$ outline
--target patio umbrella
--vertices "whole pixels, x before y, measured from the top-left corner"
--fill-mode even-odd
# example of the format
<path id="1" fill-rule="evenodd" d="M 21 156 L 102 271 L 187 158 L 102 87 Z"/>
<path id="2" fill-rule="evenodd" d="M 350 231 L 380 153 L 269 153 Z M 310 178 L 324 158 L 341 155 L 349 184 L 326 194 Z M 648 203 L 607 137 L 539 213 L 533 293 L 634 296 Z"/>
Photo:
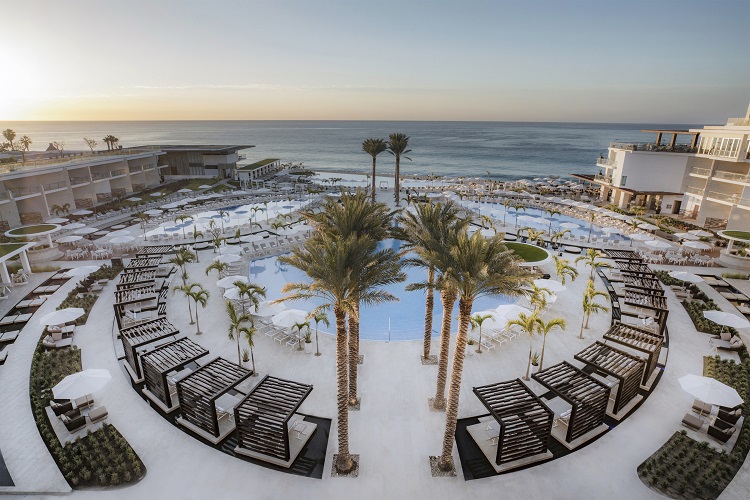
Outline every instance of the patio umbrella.
<path id="1" fill-rule="evenodd" d="M 235 287 L 231 287 L 226 289 L 223 295 L 223 297 L 229 300 L 240 300 L 240 292 L 239 288 Z"/>
<path id="2" fill-rule="evenodd" d="M 80 240 L 84 238 L 82 236 L 74 235 L 67 235 L 69 236 L 64 236 L 55 240 L 58 243 L 72 243 Z"/>
<path id="3" fill-rule="evenodd" d="M 219 256 L 215 258 L 214 259 L 215 262 L 221 262 L 227 264 L 228 264 L 241 261 L 242 259 L 243 258 L 238 255 L 232 254 L 225 254 Z"/>
<path id="4" fill-rule="evenodd" d="M 69 221 L 69 219 L 60 217 L 55 217 L 57 218 L 52 218 L 45 221 L 45 223 L 54 224 L 61 224 L 65 223 Z"/>
<path id="5" fill-rule="evenodd" d="M 703 278 L 695 274 L 683 271 L 669 271 L 669 276 L 676 279 L 690 283 L 698 283 L 703 281 Z"/>
<path id="6" fill-rule="evenodd" d="M 702 401 L 709 404 L 733 408 L 743 403 L 744 401 L 737 391 L 733 388 L 712 378 L 693 374 L 689 374 L 678 379 L 681 386 L 688 393 Z"/>
<path id="7" fill-rule="evenodd" d="M 560 226 L 561 227 L 565 229 L 574 229 L 582 227 L 578 224 L 570 222 L 563 222 L 565 223 L 561 223 Z"/>
<path id="8" fill-rule="evenodd" d="M 633 240 L 642 241 L 651 241 L 655 238 L 653 236 L 649 234 L 639 233 L 633 233 L 628 235 L 629 238 Z"/>
<path id="9" fill-rule="evenodd" d="M 117 236 L 109 240 L 108 243 L 115 244 L 124 244 L 129 243 L 135 240 L 136 239 L 132 236 L 124 235 L 120 236 Z"/>
<path id="10" fill-rule="evenodd" d="M 180 193 L 189 193 L 194 192 L 190 189 L 187 188 L 183 188 L 175 192 Z"/>
<path id="11" fill-rule="evenodd" d="M 655 249 L 666 249 L 673 248 L 671 244 L 664 241 L 658 240 L 652 240 L 644 242 L 646 243 L 644 244 Z"/>
<path id="12" fill-rule="evenodd" d="M 681 232 L 679 233 L 675 233 L 674 236 L 684 240 L 697 240 L 700 238 L 699 237 L 691 233 L 687 232 Z"/>
<path id="13" fill-rule="evenodd" d="M 703 316 L 707 319 L 717 324 L 734 328 L 750 328 L 750 323 L 747 319 L 727 312 L 716 310 L 703 311 Z"/>
<path id="14" fill-rule="evenodd" d="M 702 250 L 706 250 L 711 248 L 711 245 L 704 242 L 694 241 L 685 241 L 684 243 L 683 241 L 683 246 L 695 249 Z"/>
<path id="15" fill-rule="evenodd" d="M 221 279 L 216 282 L 216 285 L 222 288 L 229 288 L 234 287 L 234 282 L 240 281 L 244 283 L 248 283 L 249 281 L 247 277 L 240 275 L 232 275 Z"/>
<path id="16" fill-rule="evenodd" d="M 100 266 L 93 265 L 89 266 L 81 266 L 68 270 L 65 274 L 66 277 L 72 277 L 85 276 L 94 272 L 98 270 Z"/>
<path id="17" fill-rule="evenodd" d="M 695 230 L 691 230 L 687 232 L 691 234 L 692 234 L 699 237 L 709 237 L 714 235 L 711 232 L 699 229 Z"/>
<path id="18" fill-rule="evenodd" d="M 52 392 L 55 398 L 60 399 L 75 399 L 86 396 L 103 388 L 111 380 L 111 376 L 108 370 L 104 369 L 89 369 L 69 375 L 52 388 Z"/>
<path id="19" fill-rule="evenodd" d="M 72 212 L 71 214 L 77 216 L 82 216 L 89 215 L 93 214 L 93 212 L 89 210 L 83 209 Z"/>
<path id="20" fill-rule="evenodd" d="M 45 326 L 60 325 L 74 320 L 84 315 L 85 313 L 84 309 L 80 308 L 64 308 L 66 309 L 57 310 L 42 316 L 39 320 L 40 324 Z"/>
<path id="21" fill-rule="evenodd" d="M 271 318 L 274 325 L 285 328 L 292 328 L 296 323 L 306 323 L 309 313 L 303 310 L 297 309 L 285 309 Z"/>
<path id="22" fill-rule="evenodd" d="M 259 303 L 255 310 L 256 311 L 250 314 L 261 317 L 266 317 L 275 315 L 286 309 L 285 305 L 280 303 L 275 303 L 271 301 L 264 301 Z"/>
<path id="23" fill-rule="evenodd" d="M 101 230 L 99 228 L 89 227 L 84 227 L 74 231 L 74 234 L 82 235 L 86 235 L 95 233 Z"/>
<path id="24" fill-rule="evenodd" d="M 163 195 L 163 193 L 159 192 L 155 192 L 150 194 L 151 197 L 159 197 Z"/>
<path id="25" fill-rule="evenodd" d="M 658 229 L 658 226 L 648 223 L 643 223 L 638 226 L 640 229 L 649 231 Z"/>
<path id="26" fill-rule="evenodd" d="M 612 234 L 622 234 L 622 230 L 618 228 L 614 227 L 604 227 L 600 229 L 602 230 L 601 231 L 609 235 Z"/>
<path id="27" fill-rule="evenodd" d="M 213 186 L 203 184 L 203 185 L 198 186 L 198 189 L 209 189 Z"/>
<path id="28" fill-rule="evenodd" d="M 495 310 L 499 319 L 506 322 L 510 320 L 516 319 L 521 312 L 528 315 L 532 313 L 530 309 L 514 304 L 504 304 L 499 306 Z"/>
<path id="29" fill-rule="evenodd" d="M 142 201 L 142 198 L 138 197 L 132 197 L 125 200 L 128 201 L 135 202 Z"/>
<path id="30" fill-rule="evenodd" d="M 496 231 L 494 229 L 490 228 L 485 228 L 480 230 L 481 235 L 487 238 L 491 238 L 495 236 L 496 235 Z"/>
<path id="31" fill-rule="evenodd" d="M 144 212 L 143 213 L 150 216 L 157 216 L 161 215 L 163 211 L 161 210 L 155 209 L 151 209 Z"/>
<path id="32" fill-rule="evenodd" d="M 557 281 L 549 279 L 536 279 L 533 282 L 537 287 L 541 288 L 545 288 L 553 292 L 561 292 L 567 290 L 567 287 L 561 283 Z"/>
<path id="33" fill-rule="evenodd" d="M 85 224 L 76 222 L 77 223 L 71 223 L 64 226 L 62 227 L 65 229 L 77 229 L 82 228 L 87 226 Z"/>

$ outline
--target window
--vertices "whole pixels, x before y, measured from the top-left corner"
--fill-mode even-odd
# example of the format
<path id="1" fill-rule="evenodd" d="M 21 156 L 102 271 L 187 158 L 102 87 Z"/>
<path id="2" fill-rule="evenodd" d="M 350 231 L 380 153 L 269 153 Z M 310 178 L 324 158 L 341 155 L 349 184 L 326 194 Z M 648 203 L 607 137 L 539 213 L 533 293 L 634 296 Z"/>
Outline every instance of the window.
<path id="1" fill-rule="evenodd" d="M 623 187 L 626 185 L 627 177 L 627 175 L 623 175 L 621 178 L 621 181 L 620 186 Z"/>

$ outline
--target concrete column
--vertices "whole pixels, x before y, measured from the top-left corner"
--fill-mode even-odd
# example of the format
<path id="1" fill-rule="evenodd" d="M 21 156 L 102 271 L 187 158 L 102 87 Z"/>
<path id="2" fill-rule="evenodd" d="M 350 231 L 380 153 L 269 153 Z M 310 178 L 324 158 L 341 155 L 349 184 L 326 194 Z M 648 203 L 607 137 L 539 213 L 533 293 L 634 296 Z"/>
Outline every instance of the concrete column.
<path id="1" fill-rule="evenodd" d="M 12 283 L 7 267 L 5 262 L 1 262 L 3 263 L 0 263 L 0 279 L 1 279 L 3 283 L 7 283 L 8 284 Z"/>
<path id="2" fill-rule="evenodd" d="M 51 234 L 46 234 L 48 245 L 51 249 L 53 247 L 53 243 L 52 241 Z"/>
<path id="3" fill-rule="evenodd" d="M 26 251 L 22 251 L 20 254 L 20 260 L 22 264 L 24 271 L 30 274 L 32 273 L 31 267 L 28 258 Z"/>

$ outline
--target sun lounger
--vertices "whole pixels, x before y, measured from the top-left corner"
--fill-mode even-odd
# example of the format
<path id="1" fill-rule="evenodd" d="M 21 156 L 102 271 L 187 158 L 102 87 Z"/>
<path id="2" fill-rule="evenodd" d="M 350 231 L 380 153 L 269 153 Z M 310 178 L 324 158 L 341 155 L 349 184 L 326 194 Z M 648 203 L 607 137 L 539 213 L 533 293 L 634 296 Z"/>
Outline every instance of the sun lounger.
<path id="1" fill-rule="evenodd" d="M 8 354 L 8 350 L 6 349 L 2 351 L 0 351 L 0 364 L 5 364 L 3 363 L 7 360 Z"/>
<path id="2" fill-rule="evenodd" d="M 703 426 L 704 420 L 692 414 L 686 413 L 682 420 L 682 425 L 690 429 L 695 431 L 699 431 Z"/>
<path id="3" fill-rule="evenodd" d="M 19 330 L 11 330 L 13 331 L 8 331 L 0 333 L 0 343 L 8 343 L 13 342 L 17 339 L 19 334 Z"/>
<path id="4" fill-rule="evenodd" d="M 14 322 L 15 323 L 24 323 L 28 322 L 31 318 L 32 317 L 32 313 L 26 313 L 22 314 L 19 314 L 16 318 Z"/>
<path id="5" fill-rule="evenodd" d="M 692 410 L 697 413 L 701 415 L 710 415 L 713 409 L 713 405 L 704 402 L 698 399 L 695 399 L 692 405 Z"/>
<path id="6" fill-rule="evenodd" d="M 107 418 L 108 412 L 104 406 L 101 406 L 93 408 L 89 411 L 89 418 L 92 423 L 96 423 Z"/>
<path id="7" fill-rule="evenodd" d="M 48 349 L 59 349 L 69 347 L 72 345 L 73 338 L 65 338 L 57 341 L 52 339 L 51 335 L 47 335 L 43 340 L 43 346 Z"/>
<path id="8" fill-rule="evenodd" d="M 740 338 L 735 336 L 729 341 L 714 338 L 710 339 L 711 346 L 715 349 L 722 349 L 734 351 L 738 351 L 744 349 L 744 344 Z"/>

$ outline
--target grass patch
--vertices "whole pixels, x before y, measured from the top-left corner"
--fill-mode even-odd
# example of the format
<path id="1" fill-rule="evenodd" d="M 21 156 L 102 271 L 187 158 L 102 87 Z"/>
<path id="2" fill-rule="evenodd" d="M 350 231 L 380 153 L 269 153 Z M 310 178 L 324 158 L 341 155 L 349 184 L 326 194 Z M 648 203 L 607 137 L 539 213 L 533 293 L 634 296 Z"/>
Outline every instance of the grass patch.
<path id="1" fill-rule="evenodd" d="M 527 244 L 515 242 L 505 242 L 506 247 L 514 252 L 515 255 L 524 261 L 528 263 L 540 262 L 548 258 L 549 256 L 548 252 L 535 246 Z"/>
<path id="2" fill-rule="evenodd" d="M 16 251 L 26 245 L 28 243 L 2 243 L 0 246 L 0 257 L 10 254 L 12 252 Z"/>
<path id="3" fill-rule="evenodd" d="M 733 238 L 750 241 L 750 232 L 742 231 L 730 230 L 728 231 L 726 230 L 722 232 L 722 235 L 727 236 Z"/>
<path id="4" fill-rule="evenodd" d="M 721 452 L 712 449 L 705 443 L 696 441 L 688 437 L 685 431 L 676 432 L 664 445 L 638 467 L 637 471 L 640 478 L 644 483 L 665 496 L 682 499 L 717 499 L 741 467 L 750 448 L 750 426 L 746 417 L 735 446 L 731 453 Z M 750 363 L 745 352 L 744 361 L 740 364 L 727 360 L 721 360 L 718 356 L 704 358 L 703 374 L 716 379 L 733 387 L 748 401 L 748 376 L 750 372 Z"/>
<path id="5" fill-rule="evenodd" d="M 79 326 L 85 324 L 91 310 L 98 299 L 98 295 L 86 293 L 95 282 L 104 279 L 110 280 L 117 276 L 122 270 L 122 266 L 113 266 L 103 265 L 100 269 L 90 274 L 77 285 L 60 304 L 57 309 L 72 308 L 83 308 L 86 313 L 75 321 L 75 324 Z"/>
<path id="6" fill-rule="evenodd" d="M 54 230 L 59 226 L 52 224 L 38 224 L 34 225 L 26 226 L 15 228 L 6 233 L 11 236 L 30 236 L 48 232 Z"/>
<path id="7" fill-rule="evenodd" d="M 727 272 L 726 273 L 722 273 L 721 276 L 725 278 L 734 279 L 747 280 L 748 278 L 748 274 L 741 273 L 737 273 Z"/>

